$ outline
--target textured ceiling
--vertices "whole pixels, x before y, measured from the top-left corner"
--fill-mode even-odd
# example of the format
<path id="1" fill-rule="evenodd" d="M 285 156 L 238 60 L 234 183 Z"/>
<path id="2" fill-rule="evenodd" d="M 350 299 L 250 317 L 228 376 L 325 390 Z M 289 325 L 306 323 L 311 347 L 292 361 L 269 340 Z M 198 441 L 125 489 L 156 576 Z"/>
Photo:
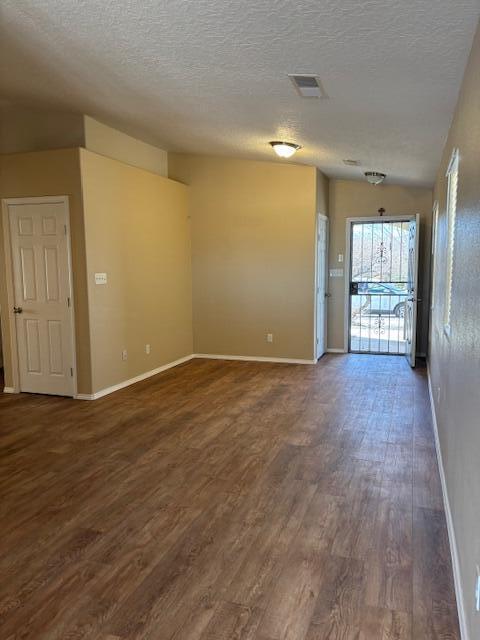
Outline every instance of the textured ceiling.
<path id="1" fill-rule="evenodd" d="M 318 166 L 330 176 L 359 177 L 362 171 L 371 169 L 387 172 L 390 181 L 409 184 L 432 184 L 439 161 L 480 11 L 480 0 L 142 0 L 1 0 L 0 79 L 3 99 L 82 112 L 170 150 L 226 154 L 262 159 L 273 159 L 267 141 L 284 137 L 304 146 L 294 160 Z M 322 100 L 299 98 L 286 73 L 318 73 L 330 99 Z M 361 160 L 361 168 L 343 166 L 344 157 Z"/>

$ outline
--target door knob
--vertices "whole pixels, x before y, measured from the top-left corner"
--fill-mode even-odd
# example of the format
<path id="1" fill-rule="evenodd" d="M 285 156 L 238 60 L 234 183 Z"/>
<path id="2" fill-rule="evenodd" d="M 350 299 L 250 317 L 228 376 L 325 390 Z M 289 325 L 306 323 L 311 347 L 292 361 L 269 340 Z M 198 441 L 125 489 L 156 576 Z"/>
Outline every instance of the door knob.
<path id="1" fill-rule="evenodd" d="M 21 314 L 23 311 L 22 307 L 18 307 L 14 306 L 13 310 L 15 314 Z"/>

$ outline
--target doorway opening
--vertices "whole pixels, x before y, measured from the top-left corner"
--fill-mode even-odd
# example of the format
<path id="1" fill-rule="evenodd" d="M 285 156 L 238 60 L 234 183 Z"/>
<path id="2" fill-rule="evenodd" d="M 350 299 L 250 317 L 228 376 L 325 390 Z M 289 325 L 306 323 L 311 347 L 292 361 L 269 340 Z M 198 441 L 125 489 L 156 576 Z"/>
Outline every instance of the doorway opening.
<path id="1" fill-rule="evenodd" d="M 347 329 L 348 351 L 358 353 L 406 355 L 413 367 L 415 360 L 415 343 L 417 271 L 418 237 L 416 216 L 381 218 L 354 218 L 347 221 L 348 268 L 347 273 Z"/>

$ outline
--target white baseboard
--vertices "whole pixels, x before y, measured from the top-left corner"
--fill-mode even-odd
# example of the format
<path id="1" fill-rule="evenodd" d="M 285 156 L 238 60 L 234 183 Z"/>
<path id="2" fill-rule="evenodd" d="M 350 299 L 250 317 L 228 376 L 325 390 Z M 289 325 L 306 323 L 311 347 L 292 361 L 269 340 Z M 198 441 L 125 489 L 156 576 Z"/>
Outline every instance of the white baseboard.
<path id="1" fill-rule="evenodd" d="M 459 621 L 461 640 L 470 640 L 469 635 L 466 618 L 462 586 L 461 585 L 461 575 L 458 551 L 453 521 L 449 500 L 445 474 L 437 424 L 436 414 L 429 368 L 427 367 L 428 386 L 432 415 L 436 450 L 443 497 L 444 507 L 446 518 L 451 556 Z"/>
<path id="2" fill-rule="evenodd" d="M 288 364 L 316 364 L 316 360 L 298 359 L 278 358 L 246 356 L 220 355 L 216 354 L 191 354 L 167 364 L 107 388 L 101 390 L 92 394 L 76 394 L 75 399 L 82 400 L 95 400 L 143 380 L 195 358 L 209 359 L 272 362 Z"/>
<path id="3" fill-rule="evenodd" d="M 255 362 L 265 362 L 291 364 L 316 364 L 317 360 L 301 359 L 279 358 L 273 357 L 251 356 L 228 355 L 210 354 L 194 354 L 194 358 L 222 360 L 250 361 Z"/>
<path id="4" fill-rule="evenodd" d="M 327 348 L 326 352 L 329 353 L 340 353 L 344 354 L 345 352 L 345 350 L 341 348 Z"/>
<path id="5" fill-rule="evenodd" d="M 85 400 L 95 400 L 109 394 L 146 379 L 171 368 L 179 365 L 192 359 L 195 355 L 191 354 L 181 358 L 134 377 L 125 381 L 91 394 L 77 394 L 74 399 Z"/>
<path id="6" fill-rule="evenodd" d="M 12 394 L 16 393 L 14 387 L 9 387 L 5 386 L 3 390 L 3 393 L 7 393 Z"/>

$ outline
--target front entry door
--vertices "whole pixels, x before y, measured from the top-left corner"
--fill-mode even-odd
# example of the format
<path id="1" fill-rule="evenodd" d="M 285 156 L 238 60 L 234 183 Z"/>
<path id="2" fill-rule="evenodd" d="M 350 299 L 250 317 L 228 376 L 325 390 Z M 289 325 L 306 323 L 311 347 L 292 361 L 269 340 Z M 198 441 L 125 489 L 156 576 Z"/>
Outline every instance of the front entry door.
<path id="1" fill-rule="evenodd" d="M 416 335 L 417 305 L 420 300 L 418 297 L 418 273 L 419 217 L 417 213 L 416 219 L 410 222 L 409 229 L 408 262 L 408 296 L 406 302 L 405 324 L 406 356 L 411 366 L 415 368 L 416 356 Z"/>
<path id="2" fill-rule="evenodd" d="M 415 340 L 418 238 L 416 218 L 386 218 L 365 219 L 357 218 L 349 220 L 350 262 L 349 283 L 349 323 L 348 332 L 349 350 L 353 352 L 366 353 L 405 355 L 413 367 L 415 363 Z"/>
<path id="3" fill-rule="evenodd" d="M 68 213 L 66 198 L 37 198 L 23 200 L 11 200 L 6 202 L 9 222 L 13 273 L 14 307 L 10 311 L 14 314 L 17 339 L 19 382 L 21 391 L 26 392 L 74 396 L 73 326 L 71 310 L 71 292 L 68 235 Z"/>

